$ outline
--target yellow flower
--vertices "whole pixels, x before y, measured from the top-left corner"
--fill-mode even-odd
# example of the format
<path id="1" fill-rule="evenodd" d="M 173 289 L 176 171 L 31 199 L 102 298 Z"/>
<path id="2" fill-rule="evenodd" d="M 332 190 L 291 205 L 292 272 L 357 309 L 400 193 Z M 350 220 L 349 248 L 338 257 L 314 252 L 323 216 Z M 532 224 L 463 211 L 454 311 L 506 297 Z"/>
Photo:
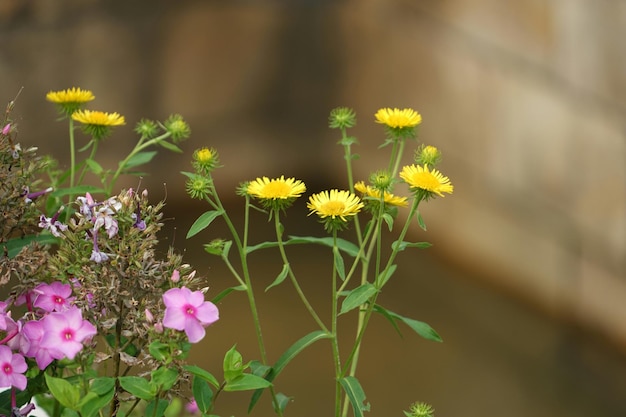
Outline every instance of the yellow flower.
<path id="1" fill-rule="evenodd" d="M 371 197 L 379 201 L 381 195 L 380 190 L 375 189 L 375 188 L 365 184 L 363 181 L 355 183 L 354 188 L 361 193 L 366 196 Z M 388 192 L 384 192 L 384 204 L 391 206 L 404 207 L 408 206 L 408 201 L 406 197 L 400 197 Z"/>
<path id="2" fill-rule="evenodd" d="M 95 140 L 100 140 L 109 134 L 113 126 L 125 125 L 125 118 L 117 113 L 109 113 L 98 111 L 82 110 L 78 110 L 71 115 L 72 119 L 83 124 L 83 131 L 87 134 L 91 135 Z"/>
<path id="3" fill-rule="evenodd" d="M 88 125 L 108 126 L 112 126 L 125 125 L 125 118 L 117 113 L 108 113 L 100 111 L 81 110 L 72 114 L 72 119 L 81 123 Z"/>
<path id="4" fill-rule="evenodd" d="M 410 187 L 412 189 L 422 190 L 425 194 L 425 197 L 429 197 L 435 194 L 444 197 L 443 192 L 451 194 L 453 191 L 453 186 L 450 182 L 449 178 L 445 176 L 435 169 L 429 170 L 428 166 L 412 165 L 403 167 L 399 175 Z"/>
<path id="5" fill-rule="evenodd" d="M 79 88 L 73 87 L 74 88 L 58 91 L 51 91 L 47 93 L 46 98 L 47 100 L 58 104 L 71 103 L 85 103 L 95 99 L 95 97 L 91 91 L 87 90 L 83 90 Z"/>
<path id="6" fill-rule="evenodd" d="M 441 159 L 441 153 L 436 147 L 429 145 L 425 146 L 421 146 L 416 152 L 415 161 L 419 164 L 433 166 L 437 164 Z"/>
<path id="7" fill-rule="evenodd" d="M 217 167 L 219 162 L 219 158 L 218 154 L 216 150 L 205 147 L 195 150 L 193 156 L 192 165 L 198 172 L 202 173 L 207 174 L 213 170 Z"/>
<path id="8" fill-rule="evenodd" d="M 315 213 L 323 219 L 328 218 L 335 220 L 337 218 L 346 223 L 347 217 L 356 215 L 364 206 L 360 199 L 354 194 L 348 191 L 342 191 L 334 189 L 329 191 L 323 191 L 317 194 L 310 196 L 307 206 L 311 211 L 308 215 Z"/>
<path id="9" fill-rule="evenodd" d="M 282 177 L 275 179 L 270 179 L 267 177 L 258 178 L 247 185 L 247 194 L 253 197 L 260 199 L 265 207 L 272 210 L 283 210 L 290 206 L 296 198 L 300 197 L 306 190 L 306 186 L 302 181 L 291 178 Z"/>
<path id="10" fill-rule="evenodd" d="M 197 151 L 194 156 L 196 160 L 200 163 L 206 163 L 210 162 L 213 158 L 213 152 L 209 149 L 205 147 L 198 150 Z"/>
<path id="11" fill-rule="evenodd" d="M 86 103 L 95 99 L 95 97 L 91 91 L 74 87 L 70 89 L 58 91 L 51 91 L 47 93 L 46 98 L 49 101 L 57 104 L 60 112 L 66 116 L 71 116 L 74 112 L 78 110 Z"/>
<path id="12" fill-rule="evenodd" d="M 412 128 L 420 124 L 422 120 L 421 115 L 413 109 L 406 108 L 401 110 L 397 108 L 392 109 L 390 108 L 383 108 L 378 110 L 375 116 L 376 122 L 387 126 L 390 128 L 395 129 Z"/>

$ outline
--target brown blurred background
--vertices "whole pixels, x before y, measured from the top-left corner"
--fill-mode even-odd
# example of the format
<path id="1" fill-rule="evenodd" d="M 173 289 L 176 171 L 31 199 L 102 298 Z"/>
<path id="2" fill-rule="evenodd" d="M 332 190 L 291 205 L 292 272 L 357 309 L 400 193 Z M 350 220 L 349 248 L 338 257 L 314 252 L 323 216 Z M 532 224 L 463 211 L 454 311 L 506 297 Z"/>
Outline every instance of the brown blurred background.
<path id="1" fill-rule="evenodd" d="M 19 121 L 19 141 L 67 161 L 66 124 L 55 123 L 56 109 L 44 100 L 45 92 L 77 86 L 95 91 L 94 109 L 121 112 L 129 123 L 101 146 L 100 154 L 112 167 L 133 145 L 132 126 L 142 117 L 161 119 L 174 112 L 184 115 L 193 130 L 182 156 L 162 151 L 143 182 L 155 200 L 168 196 L 166 242 L 188 252 L 188 260 L 207 276 L 214 294 L 233 283 L 218 259 L 202 256 L 201 243 L 226 235 L 221 224 L 188 241 L 183 238 L 194 219 L 206 209 L 184 196 L 184 179 L 178 172 L 189 169 L 190 152 L 203 145 L 218 148 L 224 167 L 217 173 L 218 186 L 234 210 L 241 210 L 233 189 L 239 182 L 261 176 L 287 175 L 303 179 L 312 193 L 329 186 L 344 187 L 345 179 L 337 134 L 327 128 L 328 112 L 336 106 L 355 107 L 359 119 L 357 177 L 364 178 L 386 160 L 376 148 L 383 138 L 381 128 L 372 121 L 379 107 L 414 107 L 424 116 L 419 139 L 439 147 L 445 155 L 441 168 L 456 186 L 454 195 L 429 202 L 422 212 L 429 227 L 427 234 L 414 227 L 413 239 L 435 242 L 430 250 L 402 254 L 397 277 L 385 288 L 382 303 L 407 316 L 428 322 L 443 336 L 444 344 L 429 343 L 407 332 L 401 339 L 381 317 L 374 321 L 363 352 L 364 365 L 359 375 L 375 416 L 399 416 L 415 399 L 433 403 L 439 416 L 626 416 L 626 123 L 626 2 L 619 0 L 525 0 L 369 0 L 217 1 L 185 0 L 0 0 L 0 97 L 7 103 L 23 85 L 14 115 Z M 302 417 L 329 414 L 332 395 L 328 344 L 321 343 L 299 356 L 278 381 L 278 389 L 295 397 L 287 414 Z M 218 374 L 223 352 L 235 343 L 248 359 L 258 358 L 245 298 L 236 294 L 220 306 L 222 316 L 194 355 Z M 260 302 L 272 360 L 313 325 L 287 284 L 263 295 Z M 328 288 L 327 250 L 315 255 L 292 248 L 301 276 L 315 303 L 323 307 Z M 324 234 L 302 205 L 287 214 L 287 234 Z M 252 256 L 261 290 L 281 271 L 278 257 L 269 252 Z M 254 234 L 271 231 L 264 217 L 256 215 Z M 248 396 L 234 396 L 235 413 L 243 416 Z M 224 403 L 216 412 L 226 414 L 231 406 Z M 135 178 L 120 186 L 136 186 Z"/>

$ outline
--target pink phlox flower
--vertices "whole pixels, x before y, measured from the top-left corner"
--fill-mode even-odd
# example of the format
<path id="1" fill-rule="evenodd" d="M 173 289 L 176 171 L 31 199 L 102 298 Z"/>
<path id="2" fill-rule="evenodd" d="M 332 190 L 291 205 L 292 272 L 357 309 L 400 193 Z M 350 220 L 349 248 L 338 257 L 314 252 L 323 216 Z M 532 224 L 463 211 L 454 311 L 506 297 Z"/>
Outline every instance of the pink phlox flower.
<path id="1" fill-rule="evenodd" d="M 176 283 L 180 281 L 180 272 L 176 269 L 175 269 L 172 274 L 170 279 L 171 279 L 172 282 Z"/>
<path id="2" fill-rule="evenodd" d="M 99 208 L 95 214 L 94 229 L 95 231 L 102 227 L 107 231 L 109 238 L 111 238 L 117 234 L 118 230 L 118 221 L 113 217 L 121 208 L 123 204 L 112 197 L 103 203 L 103 205 Z"/>
<path id="3" fill-rule="evenodd" d="M 22 327 L 19 323 L 12 319 L 10 310 L 9 312 L 4 312 L 0 315 L 2 316 L 0 330 L 3 331 L 3 336 L 0 341 L 0 345 L 10 344 L 12 340 L 16 337 Z"/>
<path id="4" fill-rule="evenodd" d="M 14 354 L 8 346 L 0 345 L 0 388 L 8 388 L 13 387 L 23 391 L 27 385 L 27 380 L 24 374 L 28 368 L 24 357 L 20 354 Z"/>
<path id="5" fill-rule="evenodd" d="M 64 284 L 58 281 L 56 281 L 49 284 L 43 283 L 38 285 L 34 290 L 37 291 L 38 295 L 34 302 L 34 306 L 47 312 L 58 311 L 62 311 L 68 309 L 75 297 L 71 297 L 72 289 L 69 284 Z"/>
<path id="6" fill-rule="evenodd" d="M 11 124 L 9 123 L 5 125 L 2 130 L 2 134 L 5 136 L 8 136 L 11 130 Z"/>
<path id="7" fill-rule="evenodd" d="M 7 314 L 10 318 L 10 312 L 5 311 L 8 305 L 6 302 L 4 302 L 0 301 L 0 329 L 6 329 L 6 318 Z"/>
<path id="8" fill-rule="evenodd" d="M 66 358 L 73 359 L 76 355 L 83 347 L 83 343 L 91 339 L 97 332 L 95 327 L 88 320 L 83 320 L 81 311 L 76 307 L 72 307 L 62 312 L 52 312 L 45 316 L 41 321 L 43 326 L 44 334 L 40 343 L 41 347 L 48 350 L 51 356 L 55 359 L 59 359 Z"/>
<path id="9" fill-rule="evenodd" d="M 41 346 L 41 341 L 44 334 L 44 328 L 42 322 L 33 320 L 25 323 L 22 329 L 23 339 L 20 345 L 20 352 L 24 354 L 27 357 L 34 358 L 40 370 L 44 370 L 54 359 L 51 355 L 49 350 Z"/>
<path id="10" fill-rule="evenodd" d="M 213 323 L 219 319 L 219 315 L 218 308 L 212 303 L 204 300 L 204 294 L 200 291 L 192 291 L 185 287 L 173 288 L 167 291 L 163 295 L 163 300 L 166 307 L 162 326 L 180 331 L 184 330 L 190 342 L 195 343 L 201 340 L 205 335 L 204 327 Z"/>
<path id="11" fill-rule="evenodd" d="M 56 237 L 61 237 L 61 232 L 68 230 L 68 226 L 58 221 L 59 211 L 53 217 L 49 218 L 42 214 L 40 217 L 40 221 L 38 226 L 43 229 L 48 230 Z"/>

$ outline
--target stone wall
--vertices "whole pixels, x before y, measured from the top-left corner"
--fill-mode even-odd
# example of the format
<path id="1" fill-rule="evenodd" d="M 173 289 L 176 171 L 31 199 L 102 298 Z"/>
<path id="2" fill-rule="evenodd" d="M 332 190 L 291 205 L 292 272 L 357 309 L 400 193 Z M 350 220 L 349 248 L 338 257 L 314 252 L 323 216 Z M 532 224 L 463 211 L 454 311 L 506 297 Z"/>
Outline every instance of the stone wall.
<path id="1" fill-rule="evenodd" d="M 56 152 L 65 145 L 65 126 L 55 122 L 55 109 L 43 100 L 47 91 L 76 85 L 95 91 L 99 109 L 123 113 L 130 124 L 101 149 L 112 164 L 132 145 L 131 125 L 141 117 L 162 118 L 175 111 L 186 116 L 194 133 L 184 156 L 161 153 L 157 164 L 169 167 L 143 180 L 152 188 L 166 181 L 169 200 L 183 199 L 183 180 L 177 172 L 186 168 L 191 149 L 206 145 L 219 149 L 224 166 L 220 186 L 229 187 L 259 175 L 296 175 L 308 183 L 342 185 L 341 157 L 336 151 L 336 136 L 325 127 L 329 109 L 341 105 L 355 107 L 360 118 L 356 133 L 363 144 L 383 139 L 371 116 L 380 107 L 414 107 L 424 115 L 419 138 L 440 147 L 445 157 L 442 168 L 455 184 L 455 195 L 428 204 L 424 211 L 430 230 L 428 237 L 450 260 L 476 270 L 490 282 L 552 314 L 575 321 L 626 346 L 626 256 L 626 148 L 624 115 L 626 108 L 626 5 L 618 1 L 559 1 L 441 0 L 436 2 L 408 0 L 244 2 L 194 1 L 2 0 L 0 14 L 0 93 L 6 102 L 24 85 L 17 107 L 21 142 L 37 141 L 43 152 Z M 362 150 L 361 176 L 378 167 L 377 156 Z"/>

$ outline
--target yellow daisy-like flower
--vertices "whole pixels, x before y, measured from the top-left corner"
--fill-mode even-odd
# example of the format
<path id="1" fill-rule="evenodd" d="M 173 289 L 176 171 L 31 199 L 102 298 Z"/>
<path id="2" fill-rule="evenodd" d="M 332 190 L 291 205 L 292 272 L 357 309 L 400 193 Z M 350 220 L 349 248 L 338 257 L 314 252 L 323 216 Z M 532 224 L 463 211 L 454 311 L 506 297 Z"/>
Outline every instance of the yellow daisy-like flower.
<path id="1" fill-rule="evenodd" d="M 283 210 L 290 206 L 296 198 L 300 197 L 306 190 L 306 186 L 301 180 L 297 180 L 293 178 L 286 178 L 282 175 L 280 178 L 270 179 L 267 177 L 258 178 L 248 183 L 247 190 L 248 195 L 260 199 L 266 208 L 274 210 Z"/>
<path id="2" fill-rule="evenodd" d="M 333 189 L 329 191 L 323 191 L 317 194 L 310 196 L 307 206 L 311 211 L 308 215 L 315 213 L 322 219 L 330 218 L 331 220 L 339 219 L 344 222 L 347 222 L 347 218 L 355 215 L 362 209 L 364 205 L 358 197 L 352 192 Z"/>
<path id="3" fill-rule="evenodd" d="M 109 126 L 113 126 L 124 125 L 125 121 L 124 117 L 117 113 L 110 113 L 99 111 L 81 110 L 72 114 L 72 119 L 81 123 L 88 125 Z"/>
<path id="4" fill-rule="evenodd" d="M 383 108 L 378 110 L 375 116 L 376 122 L 387 126 L 394 129 L 412 128 L 420 124 L 422 120 L 421 115 L 413 109 L 407 108 L 401 110 L 397 108 Z"/>
<path id="5" fill-rule="evenodd" d="M 379 201 L 381 197 L 381 192 L 373 187 L 367 185 L 362 181 L 355 183 L 354 188 L 361 193 L 366 196 L 371 197 Z M 397 196 L 391 193 L 384 192 L 384 201 L 385 205 L 400 207 L 404 207 L 408 206 L 408 199 L 405 197 Z"/>
<path id="6" fill-rule="evenodd" d="M 425 193 L 425 197 L 429 197 L 435 194 L 444 197 L 443 193 L 453 194 L 453 186 L 450 182 L 449 178 L 445 176 L 435 169 L 429 170 L 428 166 L 412 165 L 403 167 L 399 175 L 410 187 L 412 189 L 420 190 Z"/>
<path id="7" fill-rule="evenodd" d="M 267 177 L 258 178 L 248 184 L 248 194 L 249 194 L 260 199 L 285 199 L 296 198 L 306 191 L 305 185 L 302 181 L 291 178 L 285 179 L 283 175 L 279 178 L 275 179 L 270 179 Z"/>
<path id="8" fill-rule="evenodd" d="M 60 112 L 66 116 L 71 116 L 74 112 L 78 110 L 86 103 L 95 99 L 95 97 L 91 91 L 73 87 L 74 88 L 58 91 L 51 91 L 47 93 L 46 98 L 49 101 L 57 104 Z"/>
<path id="9" fill-rule="evenodd" d="M 85 103 L 93 100 L 96 98 L 90 90 L 83 90 L 79 88 L 73 87 L 74 88 L 58 91 L 51 91 L 47 93 L 46 98 L 47 100 L 58 104 L 69 103 Z"/>
<path id="10" fill-rule="evenodd" d="M 95 140 L 99 140 L 110 134 L 111 128 L 115 126 L 125 125 L 125 118 L 117 113 L 108 113 L 100 111 L 78 110 L 71 115 L 72 119 L 83 124 L 83 131 L 87 134 L 91 135 Z"/>
<path id="11" fill-rule="evenodd" d="M 192 164 L 195 169 L 199 172 L 206 174 L 212 171 L 217 167 L 219 162 L 219 158 L 218 154 L 216 150 L 205 147 L 195 150 L 193 156 Z"/>

